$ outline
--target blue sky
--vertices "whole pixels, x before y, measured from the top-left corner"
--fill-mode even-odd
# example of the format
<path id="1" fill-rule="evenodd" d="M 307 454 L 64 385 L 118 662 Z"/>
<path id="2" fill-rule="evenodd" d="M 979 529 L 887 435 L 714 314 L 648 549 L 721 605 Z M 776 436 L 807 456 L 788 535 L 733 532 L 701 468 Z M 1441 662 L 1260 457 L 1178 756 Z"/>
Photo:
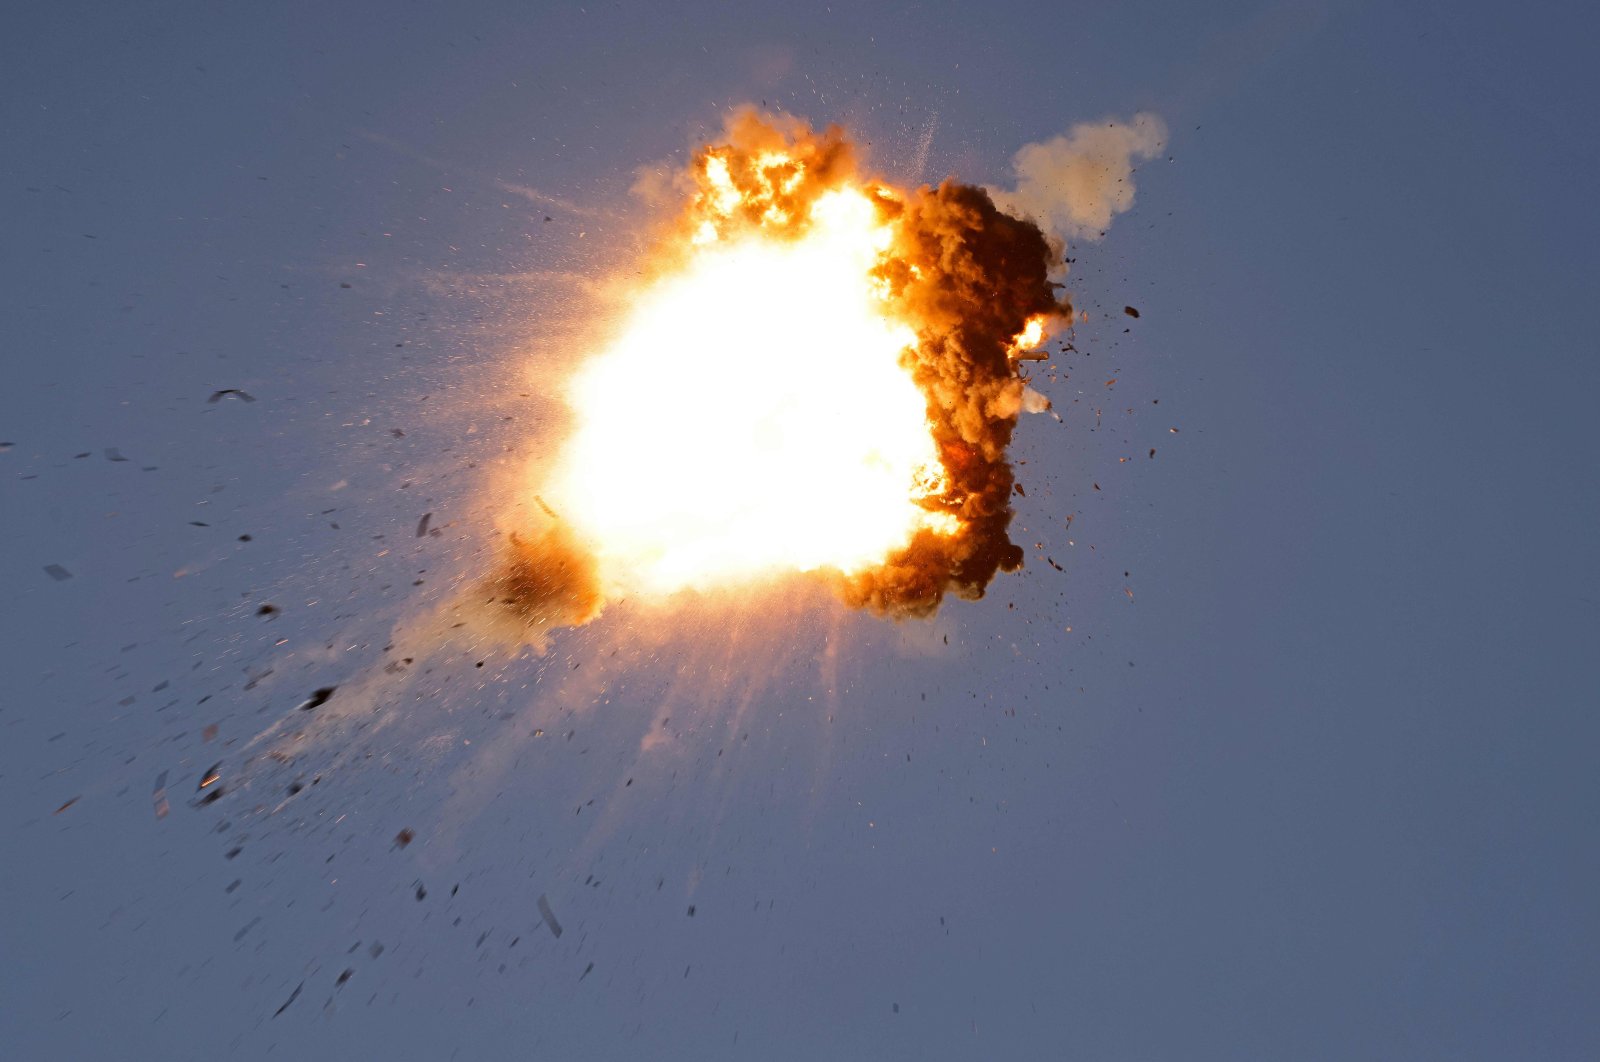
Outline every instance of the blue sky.
<path id="1" fill-rule="evenodd" d="M 0 697 L 1 1042 L 8 1058 L 372 1057 L 937 1058 L 1588 1058 L 1600 1052 L 1595 642 L 1600 623 L 1592 398 L 1600 381 L 1588 287 L 1599 273 L 1589 7 L 1419 4 L 1001 5 L 274 5 L 51 6 L 15 18 L 0 60 L 0 303 L 8 326 L 0 430 L 5 697 Z M 850 128 L 889 177 L 1002 182 L 1015 149 L 1084 121 L 1154 110 L 1172 129 L 1166 155 L 1140 168 L 1136 207 L 1072 257 L 1083 366 L 1017 434 L 1026 569 L 924 624 L 899 627 L 817 606 L 689 616 L 679 639 L 657 640 L 626 609 L 559 639 L 543 659 L 445 659 L 386 687 L 383 645 L 485 562 L 473 530 L 485 469 L 552 417 L 540 373 L 569 357 L 582 284 L 627 267 L 647 218 L 628 192 L 638 167 L 681 158 L 734 105 L 760 102 Z M 289 763 L 243 768 L 250 740 L 325 685 L 370 692 L 384 725 L 328 724 Z M 196 808 L 198 780 L 218 761 L 227 793 Z M 157 818 L 151 790 L 165 773 L 171 814 Z M 540 920 L 541 894 L 565 926 L 557 940 Z M 205 401 L 219 388 L 244 388 L 258 401 Z"/>

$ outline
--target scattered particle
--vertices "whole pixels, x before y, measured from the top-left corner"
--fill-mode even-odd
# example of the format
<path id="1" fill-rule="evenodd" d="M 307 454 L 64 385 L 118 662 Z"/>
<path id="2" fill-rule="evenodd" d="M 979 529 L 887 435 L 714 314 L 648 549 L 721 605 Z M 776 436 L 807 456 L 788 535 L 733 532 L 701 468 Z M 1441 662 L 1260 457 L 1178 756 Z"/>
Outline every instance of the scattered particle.
<path id="1" fill-rule="evenodd" d="M 208 404 L 214 404 L 226 397 L 234 397 L 246 403 L 252 403 L 257 400 L 245 391 L 234 388 L 229 388 L 213 392 L 207 400 Z"/>
<path id="2" fill-rule="evenodd" d="M 69 809 L 81 799 L 81 795 L 69 799 L 58 807 L 52 814 L 57 816 Z"/>
<path id="3" fill-rule="evenodd" d="M 63 566 L 56 564 L 45 565 L 43 569 L 54 581 L 64 581 L 73 578 L 73 574 Z"/>
<path id="4" fill-rule="evenodd" d="M 309 699 L 298 706 L 301 711 L 310 711 L 328 702 L 336 690 L 337 686 L 318 688 L 313 692 Z"/>
<path id="5" fill-rule="evenodd" d="M 541 916 L 555 938 L 561 937 L 563 931 L 561 925 L 554 914 L 546 895 L 541 894 L 536 903 Z"/>
<path id="6" fill-rule="evenodd" d="M 297 999 L 303 988 L 304 982 L 302 981 L 292 992 L 284 1004 L 280 1006 L 273 1016 L 275 1018 L 280 1015 Z"/>
<path id="7" fill-rule="evenodd" d="M 343 986 L 353 975 L 355 971 L 351 968 L 347 968 L 338 975 L 336 982 L 336 986 Z"/>
<path id="8" fill-rule="evenodd" d="M 122 455 L 117 447 L 109 447 L 104 450 L 104 454 L 107 460 L 113 462 L 127 462 L 129 459 Z"/>
<path id="9" fill-rule="evenodd" d="M 418 882 L 415 889 L 415 897 L 418 902 L 424 901 L 427 895 L 427 891 L 425 887 L 422 883 Z"/>
<path id="10" fill-rule="evenodd" d="M 687 916 L 691 918 L 695 916 L 696 912 L 696 906 L 692 904 L 687 907 Z"/>
<path id="11" fill-rule="evenodd" d="M 1135 308 L 1131 306 L 1124 306 L 1124 313 L 1131 318 L 1138 319 L 1140 316 L 1140 312 Z"/>
<path id="12" fill-rule="evenodd" d="M 414 833 L 412 829 L 408 828 L 402 828 L 395 837 L 394 842 L 395 847 L 402 849 L 406 848 L 414 838 Z"/>
<path id="13" fill-rule="evenodd" d="M 256 612 L 256 616 L 271 616 L 279 613 L 280 609 L 277 606 L 267 603 L 260 606 Z"/>
<path id="14" fill-rule="evenodd" d="M 432 514 L 433 513 L 429 512 L 424 514 L 419 521 L 416 533 L 416 537 L 424 537 L 427 535 Z"/>
<path id="15" fill-rule="evenodd" d="M 218 736 L 219 728 L 219 724 L 213 723 L 205 726 L 202 732 L 202 739 L 203 743 L 208 743 L 213 740 Z"/>

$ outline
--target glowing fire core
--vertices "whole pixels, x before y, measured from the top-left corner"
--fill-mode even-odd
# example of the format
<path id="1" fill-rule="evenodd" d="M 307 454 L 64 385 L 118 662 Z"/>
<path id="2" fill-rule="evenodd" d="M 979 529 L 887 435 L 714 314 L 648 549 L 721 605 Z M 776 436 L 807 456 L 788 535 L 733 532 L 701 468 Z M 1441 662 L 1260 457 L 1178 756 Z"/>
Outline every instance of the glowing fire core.
<path id="1" fill-rule="evenodd" d="M 800 236 L 777 236 L 752 226 L 723 236 L 708 222 L 694 235 L 686 263 L 639 294 L 615 341 L 581 368 L 567 395 L 577 424 L 543 497 L 594 553 L 608 590 L 665 594 L 689 586 L 708 588 L 785 572 L 834 569 L 847 575 L 880 563 L 921 529 L 947 534 L 957 518 L 918 503 L 941 490 L 946 475 L 931 433 L 926 399 L 902 361 L 917 335 L 890 315 L 886 291 L 871 273 L 894 234 L 868 195 L 848 186 L 816 197 Z M 724 182 L 718 212 L 729 214 L 739 205 L 738 193 Z M 716 163 L 712 157 L 706 173 L 717 193 Z"/>

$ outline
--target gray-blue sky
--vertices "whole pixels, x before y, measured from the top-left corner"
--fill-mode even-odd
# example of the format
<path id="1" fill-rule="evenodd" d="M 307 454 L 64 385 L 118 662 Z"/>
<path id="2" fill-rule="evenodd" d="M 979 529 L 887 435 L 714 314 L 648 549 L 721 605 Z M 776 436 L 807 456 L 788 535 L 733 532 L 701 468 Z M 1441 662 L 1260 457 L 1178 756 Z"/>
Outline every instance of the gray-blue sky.
<path id="1" fill-rule="evenodd" d="M 388 1057 L 933 1058 L 1588 1058 L 1600 1051 L 1595 683 L 1587 660 L 1600 625 L 1592 398 L 1600 381 L 1588 287 L 1597 271 L 1590 12 L 1581 5 L 1145 5 L 531 7 L 514 5 L 50 6 L 14 18 L 0 61 L 0 302 L 8 328 L 1 404 L 5 695 L 0 700 L 1 1043 L 8 1058 Z M 641 212 L 626 196 L 637 166 L 680 154 L 732 104 L 760 101 L 852 128 L 887 174 L 912 177 L 928 129 L 927 175 L 999 183 L 1015 148 L 1102 116 L 1158 111 L 1172 128 L 1168 155 L 1140 169 L 1138 202 L 1103 242 L 1074 249 L 1084 369 L 1051 393 L 1066 422 L 1031 417 L 1018 432 L 1026 570 L 906 633 L 865 619 L 801 617 L 794 652 L 749 653 L 737 667 L 766 678 L 734 727 L 720 686 L 670 741 L 643 753 L 682 647 L 607 672 L 610 702 L 548 719 L 555 673 L 630 643 L 625 613 L 558 642 L 547 661 L 446 666 L 389 708 L 398 720 L 283 813 L 252 814 L 276 776 L 195 811 L 196 781 L 310 692 L 370 671 L 395 620 L 434 600 L 436 573 L 471 570 L 462 526 L 480 465 L 517 432 L 512 344 L 561 335 L 577 302 L 549 273 L 597 276 L 625 261 Z M 173 814 L 155 818 L 150 787 L 166 770 Z M 566 924 L 558 941 L 539 924 L 540 893 Z M 258 402 L 205 402 L 223 386 L 246 388 Z M 534 187 L 568 206 L 537 206 L 506 186 Z M 709 623 L 696 662 L 725 637 Z M 414 538 L 424 510 L 444 534 Z"/>

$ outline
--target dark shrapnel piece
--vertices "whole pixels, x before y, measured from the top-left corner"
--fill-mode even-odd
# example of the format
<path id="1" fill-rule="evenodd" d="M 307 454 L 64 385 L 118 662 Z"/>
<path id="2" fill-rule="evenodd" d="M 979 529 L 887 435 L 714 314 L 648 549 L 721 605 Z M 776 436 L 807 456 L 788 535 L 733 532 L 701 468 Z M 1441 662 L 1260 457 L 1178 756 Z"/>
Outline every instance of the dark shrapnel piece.
<path id="1" fill-rule="evenodd" d="M 538 909 L 547 926 L 556 938 L 560 938 L 563 931 L 561 925 L 554 915 L 546 895 L 541 894 L 537 902 Z"/>

